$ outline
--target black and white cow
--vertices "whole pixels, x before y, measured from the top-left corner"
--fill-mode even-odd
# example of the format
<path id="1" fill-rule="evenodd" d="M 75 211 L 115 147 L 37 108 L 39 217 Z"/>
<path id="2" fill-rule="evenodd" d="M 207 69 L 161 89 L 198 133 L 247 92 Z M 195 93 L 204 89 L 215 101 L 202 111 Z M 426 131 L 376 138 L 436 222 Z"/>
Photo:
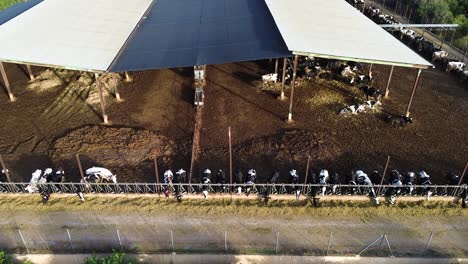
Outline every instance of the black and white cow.
<path id="1" fill-rule="evenodd" d="M 407 124 L 411 124 L 413 123 L 413 119 L 410 117 L 406 117 L 405 115 L 402 115 L 398 116 L 388 116 L 386 121 L 394 126 L 399 126 L 403 127 L 407 125 Z"/>
<path id="2" fill-rule="evenodd" d="M 378 89 L 374 87 L 370 86 L 362 86 L 358 88 L 366 95 L 367 100 L 368 102 L 370 97 L 371 98 L 375 101 L 380 101 L 382 94 L 382 92 Z"/>

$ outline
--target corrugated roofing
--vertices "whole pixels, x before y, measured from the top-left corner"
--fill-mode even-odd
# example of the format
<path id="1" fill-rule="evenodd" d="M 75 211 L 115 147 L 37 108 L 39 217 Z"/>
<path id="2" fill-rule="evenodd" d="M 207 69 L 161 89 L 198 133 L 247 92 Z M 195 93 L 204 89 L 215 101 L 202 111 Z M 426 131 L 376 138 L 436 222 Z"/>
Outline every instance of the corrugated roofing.
<path id="1" fill-rule="evenodd" d="M 392 36 L 345 1 L 339 0 L 265 0 L 288 47 L 294 54 L 305 55 L 345 60 L 384 64 L 408 67 L 427 68 L 433 66 Z"/>
<path id="2" fill-rule="evenodd" d="M 109 67 L 150 4 L 152 0 L 46 0 L 0 26 L 0 61 L 24 63 L 90 71 L 106 71 Z"/>
<path id="3" fill-rule="evenodd" d="M 124 71 L 179 67 L 209 64 L 216 64 L 291 56 L 276 26 L 264 0 L 157 0 L 130 38 L 122 52 L 110 69 L 110 71 Z"/>

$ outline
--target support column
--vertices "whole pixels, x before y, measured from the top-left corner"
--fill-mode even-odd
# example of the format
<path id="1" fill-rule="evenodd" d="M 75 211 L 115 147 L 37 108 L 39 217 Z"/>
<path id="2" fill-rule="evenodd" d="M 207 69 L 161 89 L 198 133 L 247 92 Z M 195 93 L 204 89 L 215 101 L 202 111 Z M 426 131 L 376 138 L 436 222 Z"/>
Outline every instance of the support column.
<path id="1" fill-rule="evenodd" d="M 103 119 L 104 124 L 109 124 L 108 117 L 106 113 L 105 106 L 105 100 L 103 94 L 101 85 L 98 82 L 99 73 L 95 73 L 96 85 L 98 89 L 99 96 L 102 113 Z"/>
<path id="2" fill-rule="evenodd" d="M 127 71 L 123 74 L 125 74 L 125 82 L 131 82 L 134 80 L 132 78 Z"/>
<path id="3" fill-rule="evenodd" d="M 453 41 L 456 31 L 454 28 L 450 42 L 450 44 L 451 46 Z"/>
<path id="4" fill-rule="evenodd" d="M 275 74 L 278 74 L 279 60 L 280 59 L 276 58 L 275 63 Z"/>
<path id="5" fill-rule="evenodd" d="M 394 67 L 392 64 L 388 79 L 385 91 L 385 93 L 384 97 L 387 98 L 388 98 L 389 94 L 389 88 L 391 81 L 394 69 Z"/>
<path id="6" fill-rule="evenodd" d="M 410 99 L 408 103 L 407 109 L 405 115 L 407 117 L 411 116 L 410 115 L 410 111 L 411 107 L 414 97 L 415 94 L 417 89 L 420 77 L 421 71 L 421 69 L 419 69 L 417 75 L 413 88 L 413 90 Z"/>
<path id="7" fill-rule="evenodd" d="M 32 71 L 31 66 L 28 64 L 26 64 L 27 69 L 29 76 L 30 80 L 34 80 L 35 78 Z"/>
<path id="8" fill-rule="evenodd" d="M 17 101 L 14 95 L 11 90 L 9 81 L 7 77 L 6 72 L 4 68 L 3 62 L 0 62 L 0 71 L 6 88 L 11 102 Z"/>
<path id="9" fill-rule="evenodd" d="M 372 73 L 373 65 L 371 62 L 370 66 L 368 75 L 370 75 L 368 76 L 372 78 Z"/>
<path id="10" fill-rule="evenodd" d="M 292 116 L 293 102 L 294 93 L 296 77 L 298 60 L 298 55 L 295 55 L 294 62 L 293 73 L 291 85 L 291 89 L 290 102 L 288 118 L 287 122 L 289 123 L 293 122 Z"/>
<path id="11" fill-rule="evenodd" d="M 281 100 L 285 100 L 286 98 L 284 92 L 285 81 L 286 75 L 286 70 L 287 58 L 284 58 L 283 61 L 283 65 L 282 80 L 281 93 L 279 99 Z"/>

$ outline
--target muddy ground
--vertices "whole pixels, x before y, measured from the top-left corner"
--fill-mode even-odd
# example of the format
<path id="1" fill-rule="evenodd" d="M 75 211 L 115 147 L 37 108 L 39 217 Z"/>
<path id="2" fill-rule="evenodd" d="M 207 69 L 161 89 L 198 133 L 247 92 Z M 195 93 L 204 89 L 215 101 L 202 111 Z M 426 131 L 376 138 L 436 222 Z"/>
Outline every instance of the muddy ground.
<path id="1" fill-rule="evenodd" d="M 339 116 L 338 112 L 346 105 L 363 101 L 364 97 L 356 88 L 337 82 L 319 80 L 300 83 L 295 92 L 293 124 L 285 123 L 289 102 L 277 100 L 277 90 L 263 90 L 260 75 L 271 71 L 274 63 L 262 61 L 208 66 L 201 138 L 201 156 L 199 168 L 228 169 L 228 147 L 227 127 L 232 126 L 234 167 L 244 169 L 252 166 L 256 168 L 261 180 L 266 180 L 274 170 L 281 170 L 284 179 L 287 171 L 292 167 L 299 169 L 303 177 L 308 154 L 312 156 L 312 167 L 316 170 L 323 167 L 344 174 L 357 167 L 367 170 L 383 170 L 387 154 L 392 157 L 391 167 L 401 170 L 426 170 L 438 183 L 445 183 L 443 176 L 450 171 L 460 174 L 467 159 L 467 144 L 468 118 L 466 114 L 468 93 L 466 87 L 455 78 L 437 69 L 424 71 L 412 110 L 415 123 L 404 128 L 392 127 L 384 121 L 386 115 L 404 113 L 417 70 L 401 68 L 395 70 L 389 99 L 383 101 L 382 112 L 346 117 Z M 130 151 L 124 142 L 132 137 L 118 137 L 108 128 L 95 128 L 101 125 L 100 111 L 92 76 L 58 71 L 54 75 L 42 68 L 34 68 L 35 74 L 43 77 L 31 83 L 28 79 L 24 67 L 8 64 L 6 69 L 18 101 L 11 103 L 6 95 L 0 96 L 0 108 L 3 124 L 0 128 L 0 150 L 12 172 L 14 181 L 29 180 L 31 171 L 39 167 L 58 166 L 80 151 L 84 156 L 84 166 L 101 165 L 116 171 L 122 181 L 140 181 L 155 182 L 150 155 L 159 147 L 150 139 L 163 137 L 173 143 L 174 152 L 158 159 L 160 174 L 167 168 L 189 167 L 195 114 L 193 103 L 192 74 L 190 69 L 157 70 L 133 73 L 134 82 L 126 83 L 117 75 L 101 80 L 106 88 L 106 101 L 112 129 L 126 129 L 138 138 L 138 146 L 145 146 L 142 151 Z M 390 67 L 374 66 L 373 72 L 377 79 L 376 86 L 384 87 Z M 82 148 L 83 142 L 78 138 L 69 138 L 80 128 L 80 135 L 99 147 Z M 79 174 L 73 167 L 68 173 L 70 180 L 76 180 Z M 116 86 L 125 101 L 117 102 L 114 95 Z M 115 166 L 119 159 L 135 161 L 125 166 Z"/>

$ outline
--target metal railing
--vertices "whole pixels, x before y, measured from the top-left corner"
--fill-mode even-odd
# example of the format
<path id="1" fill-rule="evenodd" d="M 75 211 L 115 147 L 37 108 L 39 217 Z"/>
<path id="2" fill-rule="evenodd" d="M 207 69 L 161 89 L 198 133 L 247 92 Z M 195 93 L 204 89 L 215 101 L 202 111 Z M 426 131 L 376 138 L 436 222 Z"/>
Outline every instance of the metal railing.
<path id="1" fill-rule="evenodd" d="M 20 183 L 0 183 L 0 193 L 15 193 L 19 194 L 38 193 L 45 190 L 51 193 L 74 193 L 81 192 L 103 194 L 160 194 L 168 191 L 174 193 L 200 194 L 207 190 L 209 193 L 230 194 L 234 194 L 239 192 L 262 195 L 268 194 L 285 195 L 291 195 L 299 191 L 302 195 L 315 196 L 319 195 L 323 192 L 327 195 L 368 195 L 372 190 L 378 195 L 385 195 L 389 189 L 394 191 L 396 187 L 400 190 L 400 195 L 426 195 L 427 191 L 432 192 L 432 196 L 460 196 L 467 187 L 466 186 L 446 185 L 405 185 L 397 187 L 388 185 L 375 185 L 329 184 L 324 185 L 320 184 L 205 184 L 189 183 L 171 184 L 143 183 L 44 183 L 40 184 Z"/>

